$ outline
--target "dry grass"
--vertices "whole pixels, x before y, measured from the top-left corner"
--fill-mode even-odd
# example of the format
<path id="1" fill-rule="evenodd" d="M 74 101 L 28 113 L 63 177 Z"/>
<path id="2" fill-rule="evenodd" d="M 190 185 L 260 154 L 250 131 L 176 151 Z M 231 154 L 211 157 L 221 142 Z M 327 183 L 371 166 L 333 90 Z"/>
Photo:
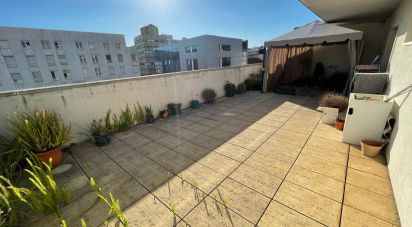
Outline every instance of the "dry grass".
<path id="1" fill-rule="evenodd" d="M 319 102 L 319 105 L 323 107 L 338 108 L 340 112 L 348 108 L 348 98 L 344 96 L 334 93 L 325 93 L 321 98 Z"/>

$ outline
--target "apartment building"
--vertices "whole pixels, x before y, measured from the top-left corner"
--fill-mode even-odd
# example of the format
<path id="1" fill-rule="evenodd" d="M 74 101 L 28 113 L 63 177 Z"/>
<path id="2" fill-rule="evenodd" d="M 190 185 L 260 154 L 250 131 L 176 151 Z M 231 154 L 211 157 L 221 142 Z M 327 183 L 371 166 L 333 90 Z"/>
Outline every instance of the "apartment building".
<path id="1" fill-rule="evenodd" d="M 247 64 L 247 50 L 248 42 L 240 39 L 217 36 L 209 35 L 203 35 L 196 37 L 187 39 L 183 39 L 171 44 L 159 46 L 156 50 L 156 61 L 161 67 L 163 71 L 161 72 L 174 72 L 170 70 L 182 71 L 186 71 L 202 69 L 223 67 L 244 65 Z"/>
<path id="2" fill-rule="evenodd" d="M 0 27 L 0 91 L 31 88 L 100 80 L 140 75 L 137 62 L 137 55 L 133 56 L 126 47 L 124 35 L 120 34 L 113 34 L 69 31 L 25 28 L 5 27 Z M 132 66 L 134 61 L 136 66 Z"/>

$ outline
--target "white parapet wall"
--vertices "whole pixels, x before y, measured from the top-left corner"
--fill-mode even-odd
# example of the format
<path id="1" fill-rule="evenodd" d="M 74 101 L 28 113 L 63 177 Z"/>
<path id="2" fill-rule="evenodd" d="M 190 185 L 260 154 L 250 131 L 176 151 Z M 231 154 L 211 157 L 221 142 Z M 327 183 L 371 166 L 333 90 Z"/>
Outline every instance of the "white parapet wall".
<path id="1" fill-rule="evenodd" d="M 245 80 L 251 73 L 255 73 L 261 68 L 261 64 L 249 65 L 184 72 L 135 77 L 101 81 L 51 87 L 5 92 L 0 93 L 0 134 L 8 137 L 12 136 L 9 123 L 7 117 L 14 112 L 26 112 L 41 108 L 47 108 L 52 109 L 60 113 L 65 122 L 70 122 L 72 126 L 72 130 L 73 142 L 80 142 L 86 138 L 83 133 L 88 133 L 88 126 L 93 119 L 103 118 L 110 108 L 114 113 L 119 114 L 121 109 L 124 109 L 128 103 L 132 108 L 138 101 L 142 107 L 151 105 L 156 114 L 162 109 L 166 108 L 167 104 L 173 102 L 182 103 L 182 108 L 188 108 L 191 100 L 196 99 L 202 102 L 201 93 L 205 88 L 211 88 L 215 90 L 218 98 L 224 96 L 224 92 L 223 85 L 228 81 L 237 85 Z"/>

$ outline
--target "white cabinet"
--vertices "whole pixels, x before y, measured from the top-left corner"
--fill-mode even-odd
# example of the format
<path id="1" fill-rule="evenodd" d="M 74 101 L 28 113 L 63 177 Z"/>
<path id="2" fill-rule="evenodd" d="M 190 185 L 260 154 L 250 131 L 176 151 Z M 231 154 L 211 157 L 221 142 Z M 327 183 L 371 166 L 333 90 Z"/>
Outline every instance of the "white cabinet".
<path id="1" fill-rule="evenodd" d="M 360 141 L 365 139 L 377 141 L 381 141 L 383 130 L 393 105 L 393 102 L 383 102 L 387 97 L 383 95 L 366 94 L 356 93 L 350 93 L 349 102 L 343 133 L 343 142 L 356 145 L 360 145 Z"/>

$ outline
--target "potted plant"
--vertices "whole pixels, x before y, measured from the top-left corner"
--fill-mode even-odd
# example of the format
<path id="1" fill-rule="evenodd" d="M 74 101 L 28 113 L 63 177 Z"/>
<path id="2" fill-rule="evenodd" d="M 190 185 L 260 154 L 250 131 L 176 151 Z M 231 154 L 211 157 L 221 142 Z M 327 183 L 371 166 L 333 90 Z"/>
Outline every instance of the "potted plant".
<path id="1" fill-rule="evenodd" d="M 41 109 L 40 111 L 35 111 L 27 113 L 17 113 L 13 115 L 9 119 L 15 133 L 18 145 L 24 150 L 33 153 L 43 162 L 48 163 L 50 158 L 52 159 L 52 165 L 59 165 L 62 160 L 62 145 L 70 140 L 70 124 L 65 124 L 58 113 L 56 112 L 45 109 Z"/>
<path id="2" fill-rule="evenodd" d="M 320 100 L 319 104 L 323 112 L 322 118 L 322 122 L 326 124 L 330 124 L 333 125 L 338 118 L 338 114 L 343 111 L 347 109 L 348 105 L 348 99 L 344 96 L 338 94 L 332 93 L 327 93 L 322 96 Z"/>
<path id="3" fill-rule="evenodd" d="M 149 123 L 150 124 L 155 122 L 155 117 L 154 119 L 153 111 L 151 107 L 152 106 L 145 106 L 146 117 L 147 123 Z"/>
<path id="4" fill-rule="evenodd" d="M 170 103 L 166 106 L 168 107 L 168 112 L 169 110 L 170 115 L 174 116 L 175 115 L 180 115 L 181 113 L 181 103 Z"/>
<path id="5" fill-rule="evenodd" d="M 342 131 L 344 127 L 345 120 L 342 120 L 338 118 L 337 120 L 336 118 L 335 124 L 335 128 Z"/>
<path id="6" fill-rule="evenodd" d="M 93 138 L 94 143 L 98 146 L 103 146 L 109 144 L 111 138 L 110 133 L 110 131 L 106 126 L 105 122 L 101 119 L 97 120 L 93 120 L 90 124 L 90 131 Z"/>
<path id="7" fill-rule="evenodd" d="M 225 96 L 228 97 L 233 97 L 235 94 L 236 90 L 236 86 L 233 84 L 227 81 L 225 85 L 224 84 Z"/>
<path id="8" fill-rule="evenodd" d="M 238 94 L 242 94 L 246 92 L 246 84 L 242 82 L 243 83 L 241 83 L 237 86 L 236 93 Z"/>
<path id="9" fill-rule="evenodd" d="M 202 93 L 202 97 L 204 100 L 206 104 L 213 104 L 215 100 L 216 96 L 216 92 L 212 89 L 204 89 Z"/>
<path id="10" fill-rule="evenodd" d="M 162 110 L 159 112 L 159 116 L 164 119 L 167 119 L 169 115 L 169 111 L 167 110 Z"/>
<path id="11" fill-rule="evenodd" d="M 198 109 L 200 106 L 200 102 L 197 100 L 191 100 L 190 105 L 192 109 Z"/>

